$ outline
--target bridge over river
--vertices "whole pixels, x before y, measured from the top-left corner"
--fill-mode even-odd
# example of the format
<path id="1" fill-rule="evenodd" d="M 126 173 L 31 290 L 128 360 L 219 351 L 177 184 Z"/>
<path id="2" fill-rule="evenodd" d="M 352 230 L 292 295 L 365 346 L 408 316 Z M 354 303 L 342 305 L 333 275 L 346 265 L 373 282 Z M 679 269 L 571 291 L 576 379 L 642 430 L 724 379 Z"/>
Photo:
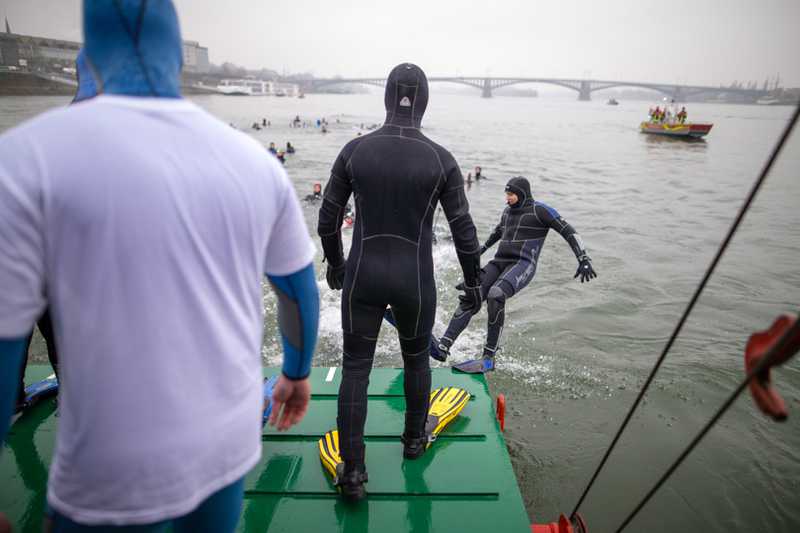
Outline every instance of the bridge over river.
<path id="1" fill-rule="evenodd" d="M 515 77 L 428 77 L 429 83 L 442 82 L 466 85 L 480 90 L 483 97 L 490 98 L 494 90 L 504 87 L 521 84 L 549 84 L 577 91 L 579 100 L 590 101 L 592 92 L 619 87 L 629 87 L 654 90 L 678 101 L 702 94 L 710 96 L 719 95 L 732 95 L 739 101 L 754 101 L 767 94 L 767 91 L 759 89 L 731 88 L 646 82 L 584 79 Z M 305 91 L 313 91 L 328 86 L 340 84 L 363 84 L 384 87 L 387 78 L 332 78 L 307 80 L 299 83 Z"/>

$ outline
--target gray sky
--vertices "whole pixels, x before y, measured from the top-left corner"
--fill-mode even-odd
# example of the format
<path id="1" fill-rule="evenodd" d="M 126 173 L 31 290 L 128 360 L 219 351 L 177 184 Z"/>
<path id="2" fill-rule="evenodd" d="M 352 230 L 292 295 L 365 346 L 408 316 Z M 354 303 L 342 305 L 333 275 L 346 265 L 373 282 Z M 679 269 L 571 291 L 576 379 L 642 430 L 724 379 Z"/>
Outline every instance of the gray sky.
<path id="1" fill-rule="evenodd" d="M 588 0 L 393 0 L 294 0 L 279 2 L 260 0 L 175 0 L 184 36 L 209 47 L 211 62 L 231 61 L 251 68 L 264 66 L 280 71 L 310 71 L 319 76 L 383 76 L 399 61 L 415 61 L 430 75 L 465 75 L 583 77 L 718 85 L 736 80 L 759 80 L 780 73 L 783 85 L 800 87 L 800 0 L 610 0 L 603 2 Z M 80 0 L 0 0 L 0 17 L 8 16 L 13 32 L 80 40 Z"/>

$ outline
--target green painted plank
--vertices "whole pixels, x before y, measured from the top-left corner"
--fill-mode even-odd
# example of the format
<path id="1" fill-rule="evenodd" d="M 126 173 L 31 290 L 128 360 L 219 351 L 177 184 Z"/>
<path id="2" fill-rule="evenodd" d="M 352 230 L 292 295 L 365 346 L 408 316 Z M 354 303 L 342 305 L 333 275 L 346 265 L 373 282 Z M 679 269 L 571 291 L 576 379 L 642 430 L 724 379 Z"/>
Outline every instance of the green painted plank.
<path id="1" fill-rule="evenodd" d="M 246 499 L 238 531 L 243 532 L 280 533 L 313 532 L 333 532 L 358 533 L 362 532 L 457 533 L 479 532 L 484 533 L 530 533 L 530 526 L 525 513 L 511 512 L 498 508 L 498 502 L 493 500 L 480 500 L 415 498 L 406 500 L 368 499 L 355 506 L 347 505 L 337 498 L 318 498 L 270 497 Z"/>
<path id="2" fill-rule="evenodd" d="M 380 395 L 403 396 L 403 376 L 402 369 L 392 368 L 374 368 L 370 375 L 370 381 L 368 389 L 368 395 L 375 396 Z M 488 386 L 481 376 L 453 372 L 449 369 L 438 369 L 433 369 L 432 376 L 433 388 L 444 386 L 453 386 L 465 388 L 474 394 L 483 389 L 488 396 Z M 314 367 L 310 377 L 312 392 L 313 396 L 337 396 L 341 377 L 341 367 Z M 264 376 L 274 375 L 281 371 L 277 368 L 264 368 Z M 329 376 L 333 377 L 331 381 L 326 381 Z"/>
<path id="3" fill-rule="evenodd" d="M 337 399 L 325 397 L 321 398 L 314 396 L 311 401 L 306 418 L 288 431 L 280 432 L 269 426 L 265 427 L 263 434 L 265 440 L 284 440 L 297 437 L 318 438 L 328 431 L 336 428 Z M 365 433 L 366 437 L 398 437 L 404 430 L 405 399 L 400 397 L 372 397 L 368 400 L 368 413 Z M 441 433 L 444 439 L 456 434 L 460 435 L 481 436 L 494 432 L 494 412 L 490 403 L 473 401 L 469 402 L 460 415 Z"/>
<path id="4" fill-rule="evenodd" d="M 500 483 L 495 473 L 502 466 L 496 443 L 493 447 L 484 439 L 475 441 L 463 439 L 443 440 L 437 442 L 418 460 L 404 460 L 402 456 L 402 444 L 398 439 L 394 441 L 367 441 L 366 464 L 370 479 L 367 487 L 370 494 L 460 494 L 497 495 Z M 260 463 L 246 479 L 245 490 L 252 493 L 320 494 L 335 494 L 330 477 L 321 465 L 316 441 L 292 441 L 288 442 L 266 442 Z M 465 462 L 465 458 L 471 458 L 477 467 Z"/>

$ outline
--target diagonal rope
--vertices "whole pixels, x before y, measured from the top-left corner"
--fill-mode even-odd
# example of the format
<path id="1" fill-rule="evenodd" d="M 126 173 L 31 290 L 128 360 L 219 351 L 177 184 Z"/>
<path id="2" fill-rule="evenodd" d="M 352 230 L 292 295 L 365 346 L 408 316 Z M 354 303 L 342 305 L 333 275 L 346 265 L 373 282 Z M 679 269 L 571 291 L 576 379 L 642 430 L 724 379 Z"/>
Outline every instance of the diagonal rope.
<path id="1" fill-rule="evenodd" d="M 790 135 L 800 115 L 800 104 L 798 104 L 758 177 L 755 182 L 729 230 L 677 324 L 654 366 L 608 448 L 570 515 L 570 520 L 574 520 L 579 509 L 611 454 L 627 426 L 668 353 L 675 341 L 736 232 Z"/>

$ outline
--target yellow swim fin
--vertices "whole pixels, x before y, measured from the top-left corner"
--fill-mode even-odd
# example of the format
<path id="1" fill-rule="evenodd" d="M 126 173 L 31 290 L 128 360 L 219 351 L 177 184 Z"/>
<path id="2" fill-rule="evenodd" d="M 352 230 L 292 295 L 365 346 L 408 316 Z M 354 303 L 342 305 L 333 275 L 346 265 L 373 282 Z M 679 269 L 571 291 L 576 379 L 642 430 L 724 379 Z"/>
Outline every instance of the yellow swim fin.
<path id="1" fill-rule="evenodd" d="M 425 430 L 428 442 L 427 445 L 428 448 L 437 437 L 444 429 L 464 408 L 467 404 L 471 396 L 469 392 L 463 389 L 455 387 L 443 387 L 431 391 L 428 414 Z"/>
<path id="2" fill-rule="evenodd" d="M 340 456 L 339 447 L 338 430 L 330 430 L 319 439 L 318 444 L 320 459 L 324 468 L 331 474 L 335 482 L 343 471 L 344 464 Z"/>

